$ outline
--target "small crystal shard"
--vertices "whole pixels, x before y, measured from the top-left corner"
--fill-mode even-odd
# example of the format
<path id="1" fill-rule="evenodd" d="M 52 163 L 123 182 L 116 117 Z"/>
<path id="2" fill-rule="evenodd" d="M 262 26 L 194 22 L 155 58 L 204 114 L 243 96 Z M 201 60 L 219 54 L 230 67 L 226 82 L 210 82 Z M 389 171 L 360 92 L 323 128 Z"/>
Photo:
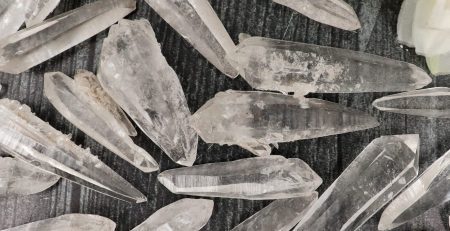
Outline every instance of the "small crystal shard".
<path id="1" fill-rule="evenodd" d="M 145 172 L 157 171 L 159 168 L 157 162 L 143 149 L 133 143 L 132 139 L 128 136 L 129 131 L 125 128 L 123 123 L 117 120 L 116 114 L 111 113 L 110 107 L 115 112 L 120 109 L 115 105 L 108 107 L 111 104 L 105 104 L 109 97 L 104 97 L 102 90 L 97 88 L 93 89 L 88 86 L 79 86 L 81 80 L 87 81 L 91 80 L 95 82 L 96 80 L 92 73 L 86 72 L 82 72 L 77 75 L 78 82 L 60 72 L 54 72 L 52 73 L 46 73 L 44 77 L 44 94 L 58 111 L 67 119 L 82 131 L 113 152 L 136 167 Z M 87 94 L 80 89 L 86 87 L 99 93 L 93 97 L 93 94 Z M 114 103 L 110 100 L 109 103 Z"/>
<path id="2" fill-rule="evenodd" d="M 225 92 L 220 92 L 203 106 L 192 116 L 190 123 L 205 142 L 231 145 L 236 144 L 260 156 L 270 154 L 271 150 L 269 144 L 275 144 L 281 142 L 288 142 L 337 134 L 372 128 L 378 126 L 376 119 L 365 113 L 333 103 L 317 99 L 297 98 L 292 96 L 265 92 L 243 92 L 230 90 Z"/>
<path id="3" fill-rule="evenodd" d="M 338 178 L 319 198 L 308 211 L 298 225 L 295 230 L 309 231 L 310 230 L 347 230 L 351 231 L 356 230 L 380 209 L 385 205 L 409 183 L 417 176 L 418 170 L 418 155 L 419 135 L 400 135 L 398 136 L 383 136 L 372 141 Z"/>
<path id="4" fill-rule="evenodd" d="M 436 161 L 414 182 L 395 199 L 384 211 L 381 217 L 378 229 L 381 230 L 390 230 L 420 215 L 430 209 L 446 202 L 450 200 L 450 151 L 449 151 Z"/>
<path id="5" fill-rule="evenodd" d="M 169 66 L 161 52 L 160 48 L 150 24 L 147 20 L 132 21 L 128 20 L 121 20 L 118 24 L 111 27 L 108 38 L 104 39 L 98 76 L 101 84 L 109 95 L 119 104 L 144 132 L 150 138 L 165 151 L 170 158 L 181 165 L 191 166 L 196 159 L 197 149 L 197 136 L 195 132 L 188 124 L 188 118 L 191 114 L 179 80 L 173 69 Z"/>
<path id="6" fill-rule="evenodd" d="M 0 150 L 12 155 L 17 158 L 33 165 L 45 171 L 53 173 L 74 182 L 110 196 L 127 201 L 146 202 L 146 197 L 87 150 L 83 149 L 72 142 L 68 136 L 64 135 L 34 115 L 28 106 L 22 105 L 16 101 L 7 99 L 1 99 L 0 102 L 0 135 Z"/>
<path id="7" fill-rule="evenodd" d="M 303 196 L 311 194 L 322 182 L 321 178 L 303 161 L 295 158 L 287 159 L 281 156 L 270 156 L 266 157 L 261 157 L 251 158 L 228 162 L 206 164 L 169 170 L 165 171 L 158 175 L 158 180 L 173 193 L 200 196 L 232 198 L 236 198 L 254 200 L 265 200 L 290 198 Z"/>
<path id="8" fill-rule="evenodd" d="M 234 228 L 230 231 L 289 231 L 300 221 L 304 214 L 307 210 L 317 199 L 317 192 L 315 192 L 310 195 L 303 197 L 285 199 L 277 200 L 273 202 L 269 205 L 246 220 Z"/>
<path id="9" fill-rule="evenodd" d="M 232 65 L 227 61 L 226 56 L 235 49 L 235 45 L 220 20 L 207 0 L 145 0 L 160 16 L 186 39 L 196 49 L 210 62 L 224 74 L 232 78 L 236 77 L 238 74 Z"/>
<path id="10" fill-rule="evenodd" d="M 301 95 L 311 92 L 328 93 L 388 92 L 405 91 L 421 88 L 429 84 L 431 80 L 427 73 L 415 65 L 370 54 L 344 49 L 329 47 L 258 37 L 252 37 L 242 41 L 235 52 L 228 56 L 229 60 L 234 64 L 244 78 L 252 87 L 263 90 L 274 90 L 282 92 L 294 92 Z"/>
<path id="11" fill-rule="evenodd" d="M 145 221 L 141 224 L 130 231 L 148 231 L 153 230 L 157 231 L 161 230 L 174 231 L 199 231 L 204 226 L 205 226 L 211 216 L 213 211 L 214 203 L 212 200 L 198 199 L 182 199 L 160 209 L 153 214 Z"/>
<path id="12" fill-rule="evenodd" d="M 60 0 L 31 0 L 33 7 L 27 12 L 26 16 L 26 20 L 25 22 L 28 28 L 29 27 L 38 24 L 45 20 L 45 19 L 56 7 L 59 4 Z"/>

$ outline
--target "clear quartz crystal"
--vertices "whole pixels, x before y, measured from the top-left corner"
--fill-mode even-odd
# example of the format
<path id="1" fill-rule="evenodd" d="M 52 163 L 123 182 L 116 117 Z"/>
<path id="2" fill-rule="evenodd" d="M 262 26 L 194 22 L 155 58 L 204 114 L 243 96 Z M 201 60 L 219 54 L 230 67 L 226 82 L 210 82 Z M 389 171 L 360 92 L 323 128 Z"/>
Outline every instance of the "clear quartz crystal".
<path id="1" fill-rule="evenodd" d="M 419 135 L 400 135 L 398 136 L 383 136 L 372 141 L 356 158 L 325 192 L 324 192 L 308 211 L 295 229 L 304 231 L 315 230 L 347 230 L 351 231 L 356 230 L 375 214 L 379 210 L 391 200 L 410 182 L 418 175 L 418 163 Z"/>
<path id="2" fill-rule="evenodd" d="M 7 99 L 1 99 L 0 102 L 0 135 L 0 150 L 12 155 L 41 169 L 58 175 L 69 180 L 102 193 L 122 200 L 138 202 L 146 202 L 145 196 L 136 189 L 87 150 L 80 147 L 73 143 L 68 136 L 61 133 L 34 115 L 28 106 L 22 105 L 16 101 Z"/>
<path id="3" fill-rule="evenodd" d="M 104 40 L 101 56 L 98 78 L 105 91 L 119 104 L 136 123 L 148 137 L 161 147 L 170 158 L 181 165 L 191 166 L 196 159 L 198 138 L 195 132 L 188 124 L 188 118 L 191 114 L 179 80 L 175 72 L 168 64 L 161 52 L 160 48 L 150 24 L 147 20 L 132 21 L 128 20 L 121 20 L 118 24 L 111 27 L 108 38 Z"/>
<path id="4" fill-rule="evenodd" d="M 27 1 L 32 1 L 33 7 L 27 12 L 26 16 L 26 20 L 25 22 L 28 28 L 29 27 L 38 24 L 45 20 L 46 17 L 56 8 L 60 1 L 61 0 L 29 0 Z"/>
<path id="5" fill-rule="evenodd" d="M 157 211 L 141 224 L 130 231 L 148 231 L 152 230 L 159 231 L 199 231 L 204 226 L 205 226 L 211 216 L 213 211 L 214 203 L 212 200 L 200 199 L 189 199 L 181 199 L 162 208 Z"/>
<path id="6" fill-rule="evenodd" d="M 417 4 L 418 0 L 404 0 L 402 4 L 400 12 L 398 17 L 397 30 L 398 37 L 397 38 L 399 42 L 408 46 L 413 47 L 414 47 L 413 36 L 413 23 Z"/>
<path id="7" fill-rule="evenodd" d="M 31 9 L 33 4 L 33 0 L 1 0 L 0 3 L 0 39 L 5 38 L 14 33 L 19 29 L 26 19 L 27 12 Z"/>
<path id="8" fill-rule="evenodd" d="M 100 96 L 95 98 L 80 89 L 78 82 L 60 72 L 53 72 L 44 74 L 44 94 L 58 111 L 67 119 L 82 131 L 107 148 L 142 171 L 147 172 L 157 171 L 159 168 L 157 163 L 145 150 L 134 144 L 122 122 L 120 122 L 102 102 L 105 102 L 101 94 L 96 96 Z M 82 72 L 78 74 L 78 79 L 94 75 L 92 73 L 86 72 Z M 115 108 L 119 110 L 114 104 L 111 108 Z"/>
<path id="9" fill-rule="evenodd" d="M 322 181 L 320 177 L 303 161 L 295 158 L 287 159 L 281 156 L 268 156 L 251 158 L 228 162 L 206 164 L 169 170 L 163 172 L 158 175 L 158 180 L 168 189 L 172 192 L 178 194 L 213 197 L 236 198 L 254 200 L 259 200 L 282 199 L 304 196 L 310 194 L 321 185 Z"/>

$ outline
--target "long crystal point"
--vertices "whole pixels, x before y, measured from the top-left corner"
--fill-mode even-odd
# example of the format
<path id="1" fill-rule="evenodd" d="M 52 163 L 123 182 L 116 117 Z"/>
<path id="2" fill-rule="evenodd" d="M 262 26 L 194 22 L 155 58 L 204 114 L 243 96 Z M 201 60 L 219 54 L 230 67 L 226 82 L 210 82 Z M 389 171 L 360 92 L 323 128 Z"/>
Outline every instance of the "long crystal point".
<path id="1" fill-rule="evenodd" d="M 339 28 L 346 30 L 356 30 L 361 28 L 361 24 L 355 11 L 349 4 L 342 0 L 272 0 L 275 2 L 286 6 L 316 21 Z"/>
<path id="2" fill-rule="evenodd" d="M 26 15 L 30 8 L 32 8 L 33 2 L 32 0 L 2 0 L 0 3 L 0 39 L 6 38 L 17 31 L 26 19 Z"/>
<path id="3" fill-rule="evenodd" d="M 213 197 L 236 198 L 254 200 L 261 200 L 280 199 L 298 197 L 308 195 L 318 188 L 322 182 L 321 178 L 303 161 L 295 158 L 291 159 L 287 159 L 281 156 L 270 156 L 266 157 L 261 157 L 251 158 L 228 162 L 206 164 L 169 170 L 163 172 L 158 175 L 158 180 L 173 193 L 191 195 Z"/>
<path id="4" fill-rule="evenodd" d="M 8 157 L 0 157 L 0 197 L 4 196 L 13 195 L 25 195 L 34 194 L 45 190 L 57 183 L 60 178 L 59 176 L 41 170 L 30 165 L 25 163 L 25 162 Z"/>
<path id="5" fill-rule="evenodd" d="M 141 224 L 130 231 L 148 231 L 152 230 L 183 231 L 196 231 L 201 230 L 202 227 L 205 226 L 211 216 L 213 211 L 214 203 L 212 200 L 198 199 L 181 199 L 160 209 L 153 214 Z"/>
<path id="6" fill-rule="evenodd" d="M 380 209 L 385 205 L 409 183 L 418 175 L 418 163 L 419 135 L 401 135 L 399 136 L 383 136 L 374 140 L 365 148 L 329 188 L 325 191 L 308 211 L 294 230 L 356 230 Z"/>
<path id="7" fill-rule="evenodd" d="M 188 124 L 188 118 L 191 114 L 179 80 L 174 70 L 170 67 L 162 54 L 154 33 L 150 24 L 147 20 L 121 20 L 118 24 L 111 27 L 109 35 L 104 41 L 101 56 L 98 78 L 105 91 L 119 104 L 144 132 L 150 138 L 165 151 L 170 158 L 181 165 L 191 166 L 196 159 L 197 149 L 197 136 L 195 132 Z"/>
<path id="8" fill-rule="evenodd" d="M 1 99 L 0 102 L 0 135 L 0 149 L 13 156 L 31 164 L 41 169 L 58 175 L 69 180 L 97 191 L 122 200 L 140 202 L 146 202 L 145 196 L 101 161 L 88 150 L 83 149 L 71 141 L 69 137 L 58 131 L 34 115 L 28 106 L 22 105 L 16 101 L 7 99 Z"/>
<path id="9" fill-rule="evenodd" d="M 45 20 L 46 17 L 56 8 L 60 1 L 61 0 L 32 0 L 33 4 L 34 4 L 32 8 L 27 12 L 26 16 L 26 20 L 25 22 L 28 28 L 29 27 L 38 24 Z"/>
<path id="10" fill-rule="evenodd" d="M 0 71 L 14 74 L 18 74 L 55 56 L 74 46 L 104 30 L 135 9 L 135 0 L 99 0 L 45 21 L 32 27 L 20 31 L 0 41 Z"/>
<path id="11" fill-rule="evenodd" d="M 323 46 L 258 37 L 252 37 L 242 41 L 235 52 L 228 56 L 229 60 L 236 66 L 242 76 L 252 87 L 263 90 L 274 90 L 284 92 L 294 92 L 298 94 L 306 94 L 310 92 L 329 93 L 387 92 L 404 91 L 421 88 L 429 84 L 431 80 L 427 73 L 415 65 L 357 51 Z"/>
<path id="12" fill-rule="evenodd" d="M 316 191 L 310 195 L 303 197 L 284 199 L 276 200 L 269 205 L 241 223 L 237 226 L 230 231 L 289 231 L 300 221 L 307 210 L 317 199 L 318 195 Z"/>
<path id="13" fill-rule="evenodd" d="M 388 230 L 393 229 L 410 220 L 420 215 L 430 209 L 446 202 L 450 200 L 450 150 L 433 163 L 422 175 L 397 197 L 394 200 L 384 211 L 381 217 L 378 228 L 380 230 Z"/>
<path id="14" fill-rule="evenodd" d="M 128 130 L 124 131 L 123 125 L 110 111 L 102 102 L 102 98 L 96 98 L 83 92 L 74 80 L 60 72 L 55 72 L 51 73 L 46 73 L 44 77 L 44 94 L 58 111 L 67 119 L 77 127 L 98 142 L 113 152 L 139 169 L 145 172 L 157 171 L 159 168 L 157 163 L 145 150 L 134 144 L 132 140 L 128 135 Z M 85 76 L 94 74 L 85 72 L 78 74 L 78 79 L 81 75 Z M 101 97 L 103 95 L 96 95 Z"/>
<path id="15" fill-rule="evenodd" d="M 248 150 L 257 155 L 265 155 L 270 154 L 271 148 L 267 145 L 283 142 L 288 142 L 337 134 L 372 128 L 379 125 L 376 119 L 365 113 L 333 103 L 317 99 L 299 98 L 275 93 L 261 92 L 245 92 L 229 90 L 218 94 L 199 109 L 190 119 L 190 123 L 205 142 L 231 145 L 236 144 Z"/>
<path id="16" fill-rule="evenodd" d="M 179 33 L 210 62 L 224 74 L 232 78 L 236 77 L 239 74 L 226 58 L 226 55 L 232 52 L 236 47 L 220 20 L 207 0 L 167 0 L 163 1 L 157 0 L 145 0 L 159 15 Z"/>

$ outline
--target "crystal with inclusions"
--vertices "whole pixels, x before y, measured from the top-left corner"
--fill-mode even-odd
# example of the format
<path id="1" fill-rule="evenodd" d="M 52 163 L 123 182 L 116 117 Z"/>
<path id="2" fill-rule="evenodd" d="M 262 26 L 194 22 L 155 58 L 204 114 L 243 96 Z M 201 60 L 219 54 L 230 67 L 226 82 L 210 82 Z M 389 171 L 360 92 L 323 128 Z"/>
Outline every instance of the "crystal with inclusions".
<path id="1" fill-rule="evenodd" d="M 211 216 L 213 211 L 214 203 L 212 200 L 198 199 L 182 199 L 160 209 L 153 214 L 145 221 L 141 224 L 130 231 L 148 231 L 152 230 L 159 231 L 198 231 L 204 226 L 205 226 Z"/>
<path id="2" fill-rule="evenodd" d="M 135 0 L 99 0 L 92 3 L 47 20 L 34 26 L 20 31 L 0 41 L 0 71 L 14 74 L 18 74 L 51 58 L 80 43 L 105 29 L 135 9 Z"/>
<path id="3" fill-rule="evenodd" d="M 290 198 L 303 196 L 311 194 L 322 182 L 321 178 L 303 161 L 295 158 L 287 159 L 281 156 L 268 156 L 251 158 L 228 162 L 206 164 L 169 170 L 165 171 L 158 175 L 158 180 L 173 193 L 190 195 L 214 197 L 235 198 L 254 200 L 265 200 Z"/>
<path id="4" fill-rule="evenodd" d="M 97 191 L 116 198 L 128 201 L 144 202 L 146 200 L 145 196 L 136 189 L 87 150 L 83 149 L 72 142 L 68 136 L 61 133 L 34 115 L 28 106 L 22 105 L 16 101 L 7 99 L 1 99 L 0 102 L 0 135 L 0 150 L 12 155 L 41 169 L 58 175 L 69 180 Z"/>
<path id="5" fill-rule="evenodd" d="M 446 202 L 450 200 L 450 151 L 449 151 L 431 165 L 422 175 L 397 197 L 394 200 L 384 211 L 382 215 L 378 226 L 379 230 L 390 230 L 420 215 L 430 209 Z"/>
<path id="6" fill-rule="evenodd" d="M 316 21 L 346 30 L 358 30 L 361 26 L 359 19 L 354 10 L 349 4 L 342 0 L 272 0 L 277 3 L 284 5 Z"/>
<path id="7" fill-rule="evenodd" d="M 59 176 L 43 171 L 30 165 L 25 163 L 25 162 L 8 157 L 0 157 L 0 196 L 17 195 L 25 195 L 34 194 L 45 190 L 53 185 L 58 182 L 60 178 Z"/>
<path id="8" fill-rule="evenodd" d="M 230 144 L 236 144 L 260 156 L 270 154 L 271 150 L 270 144 L 275 144 L 279 142 L 287 142 L 331 135 L 372 128 L 379 125 L 376 119 L 365 113 L 334 103 L 318 99 L 300 98 L 275 93 L 261 92 L 221 91 L 197 111 L 189 121 L 206 143 Z"/>
<path id="9" fill-rule="evenodd" d="M 312 204 L 313 202 L 317 200 L 317 192 L 314 192 L 309 196 L 294 198 L 276 200 L 269 205 L 246 220 L 231 230 L 232 231 L 290 231 L 301 219 L 303 215 Z"/>
<path id="10" fill-rule="evenodd" d="M 170 67 L 162 54 L 154 33 L 150 24 L 147 20 L 121 20 L 118 24 L 111 27 L 109 35 L 104 41 L 101 56 L 98 77 L 101 84 L 109 95 L 119 104 L 144 132 L 150 138 L 165 151 L 170 158 L 181 165 L 191 166 L 196 159 L 197 149 L 197 136 L 195 132 L 188 124 L 188 118 L 191 114 L 179 80 L 174 70 Z"/>
<path id="11" fill-rule="evenodd" d="M 238 74 L 232 65 L 226 60 L 226 55 L 231 52 L 236 48 L 234 44 L 222 23 L 207 0 L 145 0 L 159 15 L 179 33 L 210 62 L 223 73 L 232 78 L 236 77 Z"/>
<path id="12" fill-rule="evenodd" d="M 298 94 L 306 94 L 310 92 L 329 93 L 387 92 L 404 91 L 422 88 L 430 83 L 431 79 L 425 71 L 412 64 L 361 52 L 337 48 L 258 37 L 252 37 L 244 40 L 240 43 L 237 50 L 228 56 L 229 60 L 236 66 L 242 76 L 252 87 L 263 90 L 274 90 L 284 92 L 294 92 Z"/>
<path id="13" fill-rule="evenodd" d="M 105 103 L 101 89 L 96 89 L 98 94 L 94 98 L 92 94 L 88 94 L 79 88 L 86 87 L 92 89 L 87 86 L 79 87 L 80 81 L 87 81 L 92 78 L 96 79 L 91 72 L 80 72 L 77 76 L 78 81 L 75 81 L 71 78 L 60 72 L 54 72 L 52 73 L 46 73 L 44 77 L 44 93 L 49 100 L 58 111 L 67 119 L 81 130 L 101 144 L 119 156 L 144 172 L 151 172 L 159 169 L 157 162 L 143 149 L 134 144 L 122 122 L 118 121 L 114 114 L 110 111 Z M 119 109 L 113 104 L 111 108 L 115 110 Z"/>
<path id="14" fill-rule="evenodd" d="M 317 230 L 356 230 L 380 209 L 385 205 L 409 183 L 417 176 L 418 170 L 418 155 L 419 135 L 400 135 L 398 136 L 383 136 L 372 141 L 356 158 L 339 177 L 319 198 L 308 211 L 295 229 L 304 231 Z"/>

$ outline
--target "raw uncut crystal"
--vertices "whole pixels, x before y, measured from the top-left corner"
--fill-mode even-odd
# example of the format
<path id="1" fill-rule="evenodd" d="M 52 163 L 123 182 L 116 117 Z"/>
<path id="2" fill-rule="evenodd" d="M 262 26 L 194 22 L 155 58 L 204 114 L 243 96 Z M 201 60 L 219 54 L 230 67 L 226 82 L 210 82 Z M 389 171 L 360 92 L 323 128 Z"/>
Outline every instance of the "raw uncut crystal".
<path id="1" fill-rule="evenodd" d="M 52 18 L 34 26 L 20 31 L 0 41 L 0 71 L 15 74 L 23 72 L 57 55 L 102 31 L 128 14 L 135 9 L 135 0 L 99 0 L 94 2 Z"/>
<path id="2" fill-rule="evenodd" d="M 195 132 L 188 124 L 188 118 L 191 114 L 179 80 L 173 69 L 169 66 L 161 52 L 160 47 L 150 24 L 147 20 L 121 20 L 118 24 L 111 27 L 109 35 L 104 41 L 102 50 L 98 75 L 99 81 L 106 91 L 127 113 L 131 117 L 147 136 L 160 146 L 171 159 L 182 165 L 191 166 L 196 159 L 198 138 Z"/>
<path id="3" fill-rule="evenodd" d="M 418 0 L 404 0 L 402 4 L 400 12 L 398 17 L 397 30 L 398 37 L 397 38 L 399 42 L 408 46 L 413 47 L 414 47 L 413 34 L 413 24 L 415 12 Z"/>
<path id="4" fill-rule="evenodd" d="M 400 135 L 398 136 L 383 136 L 372 141 L 356 158 L 338 178 L 319 198 L 308 211 L 295 229 L 304 231 L 315 230 L 347 230 L 351 231 L 356 230 L 385 205 L 409 183 L 418 175 L 418 163 L 419 135 Z"/>
<path id="5" fill-rule="evenodd" d="M 27 13 L 26 18 L 27 18 L 25 22 L 28 28 L 29 27 L 38 24 L 45 20 L 46 17 L 56 8 L 60 1 L 61 0 L 29 0 L 27 1 L 32 1 L 33 6 Z"/>
<path id="6" fill-rule="evenodd" d="M 246 220 L 231 230 L 232 231 L 289 231 L 301 220 L 303 215 L 313 203 L 313 202 L 317 200 L 318 195 L 316 191 L 310 195 L 303 197 L 285 199 L 277 200 L 273 202 L 269 205 Z"/>
<path id="7" fill-rule="evenodd" d="M 204 226 L 205 226 L 211 216 L 213 211 L 214 203 L 212 200 L 198 199 L 181 199 L 160 209 L 153 214 L 145 221 L 141 224 L 130 231 L 148 231 L 152 230 L 159 231 L 198 231 Z"/>
<path id="8" fill-rule="evenodd" d="M 74 182 L 110 196 L 123 200 L 139 202 L 146 202 L 145 196 L 136 189 L 87 150 L 80 147 L 71 141 L 69 137 L 58 131 L 34 115 L 28 106 L 22 105 L 17 101 L 6 99 L 1 99 L 0 102 L 0 135 L 0 150 L 1 150 L 19 159 L 29 163 L 45 171 L 53 173 Z"/>
<path id="9" fill-rule="evenodd" d="M 95 89 L 98 94 L 93 98 L 92 94 L 88 94 L 80 88 L 86 87 L 92 89 L 88 86 L 79 87 L 80 80 L 89 81 L 89 80 L 96 81 L 95 76 L 89 72 L 82 72 L 77 75 L 78 82 L 60 72 L 53 72 L 44 74 L 44 94 L 58 111 L 68 120 L 89 136 L 110 150 L 142 171 L 147 172 L 157 171 L 159 168 L 157 163 L 145 150 L 134 144 L 122 122 L 118 120 L 115 116 L 104 103 L 110 99 L 107 95 L 105 99 L 101 89 Z M 120 110 L 114 103 L 111 108 L 115 111 Z"/>
<path id="10" fill-rule="evenodd" d="M 321 185 L 322 181 L 320 177 L 304 162 L 298 158 L 287 159 L 281 156 L 270 156 L 266 157 L 261 157 L 251 158 L 228 162 L 206 164 L 169 170 L 163 172 L 158 175 L 158 180 L 168 189 L 173 193 L 200 196 L 214 197 L 235 198 L 254 200 L 261 200 L 280 199 L 298 197 L 308 195 Z"/>
<path id="11" fill-rule="evenodd" d="M 450 151 L 449 151 L 431 165 L 422 175 L 397 197 L 394 200 L 384 211 L 381 217 L 378 228 L 380 230 L 390 230 L 424 213 L 428 210 L 450 200 Z"/>
<path id="12" fill-rule="evenodd" d="M 239 74 L 226 58 L 226 55 L 232 52 L 236 47 L 220 20 L 207 0 L 145 0 L 159 15 L 179 33 L 210 62 L 224 74 L 232 78 L 236 77 Z"/>
<path id="13" fill-rule="evenodd" d="M 276 144 L 280 142 L 288 142 L 337 134 L 372 128 L 379 125 L 376 119 L 365 113 L 333 103 L 318 99 L 298 98 L 292 96 L 265 92 L 245 92 L 229 90 L 218 94 L 204 105 L 192 116 L 190 123 L 205 142 L 231 145 L 236 144 L 250 151 L 257 156 L 269 155 L 271 151 L 269 144 Z"/>
<path id="14" fill-rule="evenodd" d="M 244 40 L 240 43 L 237 50 L 228 56 L 229 60 L 235 65 L 241 75 L 252 87 L 262 90 L 274 90 L 282 92 L 294 92 L 299 95 L 306 94 L 310 92 L 329 93 L 387 92 L 404 91 L 421 88 L 429 84 L 431 80 L 427 73 L 415 65 L 361 52 L 337 48 L 258 37 L 252 37 Z"/>
<path id="15" fill-rule="evenodd" d="M 275 2 L 286 6 L 316 21 L 346 30 L 356 30 L 361 28 L 361 24 L 353 8 L 349 4 L 342 0 L 272 0 Z"/>
<path id="16" fill-rule="evenodd" d="M 60 177 L 58 176 L 41 170 L 30 165 L 25 163 L 25 162 L 8 157 L 0 157 L 0 197 L 11 195 L 28 195 L 37 193 L 45 190 L 53 185 L 59 181 Z"/>

